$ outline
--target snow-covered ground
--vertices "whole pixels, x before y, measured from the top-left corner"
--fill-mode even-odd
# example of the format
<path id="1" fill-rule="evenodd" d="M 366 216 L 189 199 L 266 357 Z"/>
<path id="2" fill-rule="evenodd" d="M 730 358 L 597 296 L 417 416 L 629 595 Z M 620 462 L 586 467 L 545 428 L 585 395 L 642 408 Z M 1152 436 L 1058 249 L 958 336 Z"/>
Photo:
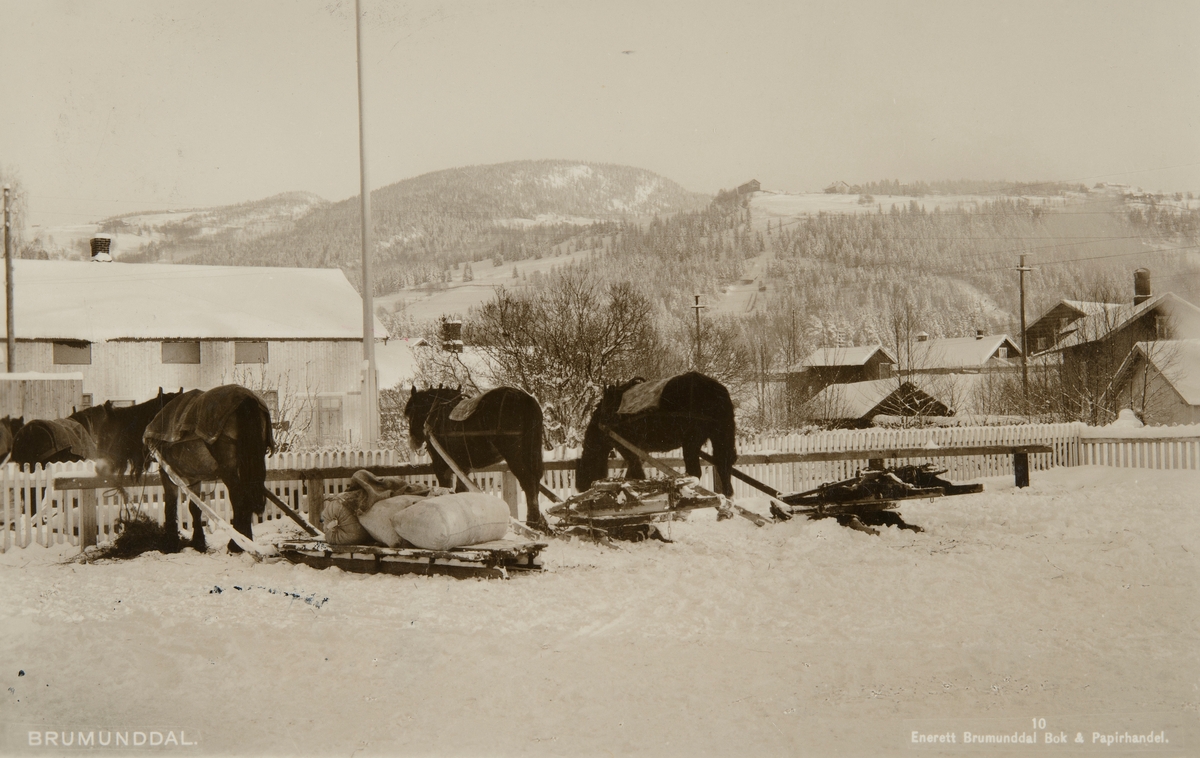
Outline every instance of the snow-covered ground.
<path id="1" fill-rule="evenodd" d="M 1200 473 L 1087 467 L 1034 473 L 1031 487 L 1018 491 L 1010 478 L 985 480 L 984 494 L 905 503 L 901 512 L 925 533 L 885 529 L 878 538 L 823 521 L 794 521 L 757 528 L 743 519 L 719 522 L 707 511 L 671 527 L 674 544 L 630 544 L 614 549 L 578 542 L 554 542 L 545 552 L 547 572 L 500 581 L 358 575 L 212 553 L 150 554 L 128 562 L 70 563 L 66 554 L 34 547 L 0 556 L 4 753 L 28 744 L 29 732 L 173 731 L 192 754 L 285 755 L 700 755 L 1123 754 L 1123 744 L 1105 746 L 1096 738 L 1153 733 L 1170 741 L 1138 749 L 1154 755 L 1200 755 L 1200 570 Z M 1037 745 L 961 745 L 964 731 L 979 735 L 1037 735 Z M 954 735 L 956 745 L 912 743 L 916 735 Z M 1043 745 L 1046 733 L 1067 735 L 1067 746 Z"/>

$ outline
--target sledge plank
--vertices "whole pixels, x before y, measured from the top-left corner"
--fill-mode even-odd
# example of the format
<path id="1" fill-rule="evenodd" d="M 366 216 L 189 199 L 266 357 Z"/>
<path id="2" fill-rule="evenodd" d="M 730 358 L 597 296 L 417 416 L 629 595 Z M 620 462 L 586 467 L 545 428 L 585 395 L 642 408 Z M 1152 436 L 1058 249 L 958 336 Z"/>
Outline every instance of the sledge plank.
<path id="1" fill-rule="evenodd" d="M 655 459 L 639 447 L 631 443 L 609 427 L 601 425 L 601 429 L 609 435 L 612 439 L 638 456 L 643 462 L 650 465 L 666 475 L 676 479 L 683 478 L 681 474 L 665 464 Z M 763 526 L 770 522 L 766 519 L 753 512 L 729 502 L 730 507 L 738 515 L 749 520 L 757 526 Z M 702 494 L 717 497 L 716 494 L 696 484 L 695 489 Z"/>
<path id="2" fill-rule="evenodd" d="M 449 575 L 461 578 L 475 577 L 508 578 L 508 571 L 534 572 L 543 570 L 537 558 L 546 543 L 501 540 L 448 550 L 434 550 L 363 545 L 337 545 L 315 540 L 287 540 L 279 545 L 280 554 L 293 563 L 301 563 L 318 568 L 337 567 L 354 573 L 427 574 Z"/>

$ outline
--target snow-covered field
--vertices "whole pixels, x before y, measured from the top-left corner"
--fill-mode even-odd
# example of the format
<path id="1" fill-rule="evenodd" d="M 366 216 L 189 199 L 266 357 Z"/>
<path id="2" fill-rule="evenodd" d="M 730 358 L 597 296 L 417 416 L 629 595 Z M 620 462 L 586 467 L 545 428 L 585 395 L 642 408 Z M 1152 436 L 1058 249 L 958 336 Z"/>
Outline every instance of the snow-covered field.
<path id="1" fill-rule="evenodd" d="M 4 753 L 19 751 L 33 732 L 152 731 L 198 745 L 165 749 L 208 755 L 698 755 L 1123 754 L 1123 746 L 1094 741 L 1150 732 L 1170 741 L 1137 748 L 1153 755 L 1200 755 L 1200 570 L 1200 473 L 1087 467 L 1034 473 L 1031 487 L 1018 491 L 1010 478 L 985 480 L 984 494 L 906 503 L 901 512 L 925 533 L 885 529 L 878 538 L 823 521 L 794 521 L 757 528 L 742 519 L 720 522 L 704 511 L 670 528 L 674 543 L 630 544 L 614 549 L 578 542 L 555 542 L 545 551 L 547 572 L 506 581 L 357 575 L 212 553 L 150 554 L 128 562 L 70 563 L 65 553 L 33 548 L 0 556 Z M 966 731 L 976 735 L 1037 735 L 1036 745 L 960 744 Z M 957 744 L 912 743 L 917 735 L 954 735 Z M 1043 744 L 1046 733 L 1067 735 L 1067 746 Z"/>

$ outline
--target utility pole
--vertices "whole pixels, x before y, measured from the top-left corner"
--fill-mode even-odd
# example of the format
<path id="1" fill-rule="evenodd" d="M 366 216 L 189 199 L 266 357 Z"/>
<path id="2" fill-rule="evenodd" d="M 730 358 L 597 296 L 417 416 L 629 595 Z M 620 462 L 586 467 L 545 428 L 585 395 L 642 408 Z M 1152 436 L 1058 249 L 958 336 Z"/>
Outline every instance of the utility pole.
<path id="1" fill-rule="evenodd" d="M 1026 256 L 1022 254 L 1020 258 L 1020 263 L 1018 268 L 1019 276 L 1020 302 L 1021 363 L 1023 397 L 1025 404 L 1025 411 L 1027 415 L 1029 411 L 1028 404 L 1029 400 L 1027 358 L 1026 331 L 1025 286 L 1025 273 L 1033 269 L 1026 266 Z"/>
<path id="2" fill-rule="evenodd" d="M 363 342 L 363 442 L 366 447 L 376 445 L 379 435 L 378 393 L 376 370 L 373 301 L 373 282 L 371 274 L 372 226 L 366 150 L 363 84 L 362 14 L 359 0 L 355 0 L 356 26 L 357 82 L 359 126 L 362 262 Z"/>
<path id="3" fill-rule="evenodd" d="M 14 304 L 14 290 L 11 242 L 10 186 L 6 184 L 3 188 L 3 234 L 5 265 L 6 291 L 6 321 L 7 337 L 6 372 L 13 372 L 15 357 Z"/>
<path id="4" fill-rule="evenodd" d="M 696 340 L 695 361 L 695 369 L 699 370 L 701 366 L 701 333 L 700 310 L 706 307 L 700 304 L 700 295 L 695 293 L 695 303 L 692 307 L 695 312 L 695 336 Z"/>

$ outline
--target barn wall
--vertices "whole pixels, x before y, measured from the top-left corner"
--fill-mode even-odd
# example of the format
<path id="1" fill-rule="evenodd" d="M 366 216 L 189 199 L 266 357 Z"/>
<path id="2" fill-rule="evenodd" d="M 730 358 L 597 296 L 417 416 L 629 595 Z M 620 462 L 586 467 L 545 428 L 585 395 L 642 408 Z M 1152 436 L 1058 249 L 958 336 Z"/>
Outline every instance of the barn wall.
<path id="1" fill-rule="evenodd" d="M 33 378 L 26 376 L 0 374 L 0 416 L 22 417 L 26 420 L 62 418 L 68 415 L 82 404 L 82 380 L 75 376 Z"/>
<path id="2" fill-rule="evenodd" d="M 347 396 L 341 416 L 343 427 L 341 435 L 325 434 L 330 441 L 337 435 L 345 441 L 361 439 L 361 397 L 349 400 L 350 393 L 361 393 L 362 343 L 354 340 L 269 341 L 267 364 L 234 364 L 235 345 L 233 341 L 203 340 L 199 364 L 163 364 L 160 341 L 116 341 L 92 344 L 91 365 L 54 365 L 52 342 L 18 341 L 15 364 L 20 370 L 50 373 L 79 373 L 83 375 L 82 390 L 97 404 L 107 400 L 140 402 L 155 396 L 160 386 L 166 390 L 207 389 L 227 383 L 239 383 L 256 390 L 270 389 L 298 398 L 314 398 L 319 394 Z"/>

